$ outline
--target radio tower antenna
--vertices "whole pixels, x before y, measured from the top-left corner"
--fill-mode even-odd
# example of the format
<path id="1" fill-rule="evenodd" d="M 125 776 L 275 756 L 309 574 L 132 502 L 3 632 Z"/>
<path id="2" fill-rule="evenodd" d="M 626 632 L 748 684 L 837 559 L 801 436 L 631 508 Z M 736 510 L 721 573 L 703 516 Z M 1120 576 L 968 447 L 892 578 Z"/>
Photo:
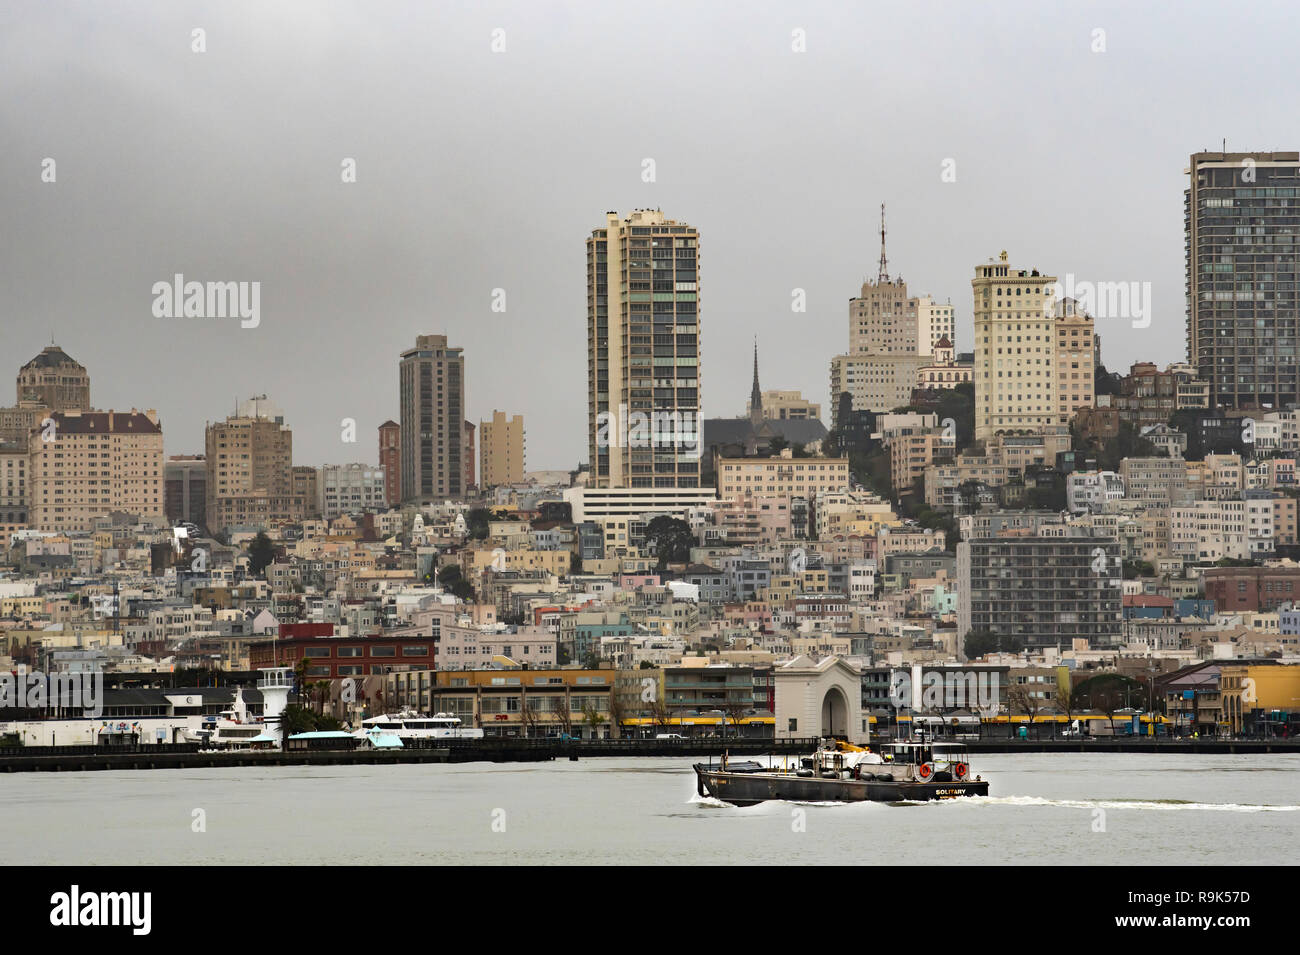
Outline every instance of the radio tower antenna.
<path id="1" fill-rule="evenodd" d="M 878 284 L 883 284 L 889 281 L 886 252 L 885 203 L 881 204 L 881 226 L 880 230 L 881 242 L 881 248 L 878 277 Z"/>

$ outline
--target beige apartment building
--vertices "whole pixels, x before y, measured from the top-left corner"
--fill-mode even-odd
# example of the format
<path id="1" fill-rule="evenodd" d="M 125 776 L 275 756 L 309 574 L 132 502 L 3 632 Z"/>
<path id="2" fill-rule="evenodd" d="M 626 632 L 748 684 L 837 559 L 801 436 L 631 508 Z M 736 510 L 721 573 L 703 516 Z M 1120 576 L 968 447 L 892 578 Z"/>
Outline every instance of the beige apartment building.
<path id="1" fill-rule="evenodd" d="M 912 493 L 914 481 L 924 478 L 926 470 L 938 459 L 951 458 L 955 451 L 954 437 L 945 435 L 942 429 L 907 429 L 905 433 L 889 438 L 888 445 L 891 461 L 891 479 L 895 492 L 900 495 Z"/>
<path id="2" fill-rule="evenodd" d="M 976 276 L 973 280 L 975 348 L 974 369 L 975 395 L 975 438 L 988 438 L 1000 431 L 1034 431 L 1058 423 L 1055 297 L 1055 277 L 1040 274 L 1037 270 L 1012 269 L 1004 250 L 997 260 L 976 267 Z"/>
<path id="3" fill-rule="evenodd" d="M 919 354 L 933 356 L 943 340 L 952 343 L 956 341 L 953 306 L 949 303 L 938 303 L 929 295 L 918 297 L 916 306 L 917 324 L 917 350 Z"/>
<path id="4" fill-rule="evenodd" d="M 788 449 L 778 458 L 718 458 L 716 465 L 719 500 L 737 500 L 746 496 L 753 497 L 783 495 L 811 498 L 820 493 L 846 490 L 850 483 L 848 458 L 793 458 Z"/>
<path id="5" fill-rule="evenodd" d="M 1300 541 L 1297 535 L 1297 502 L 1296 498 L 1283 494 L 1275 494 L 1271 501 L 1273 512 L 1272 519 L 1275 543 L 1279 545 L 1293 545 Z"/>
<path id="6" fill-rule="evenodd" d="M 491 421 L 480 421 L 479 430 L 480 460 L 480 481 L 483 488 L 522 482 L 525 471 L 525 439 L 524 420 L 522 415 L 515 415 L 508 418 L 505 413 L 494 409 Z"/>
<path id="7" fill-rule="evenodd" d="M 880 355 L 849 354 L 833 356 L 830 370 L 830 392 L 833 398 L 846 392 L 851 396 L 853 409 L 884 413 L 908 404 L 924 369 L 928 368 L 934 361 L 933 357 L 914 354 Z"/>
<path id="8" fill-rule="evenodd" d="M 29 452 L 28 445 L 24 443 L 0 443 L 0 534 L 6 535 L 28 526 L 28 473 Z"/>
<path id="9" fill-rule="evenodd" d="M 1009 434 L 995 435 L 984 442 L 984 454 L 965 452 L 947 460 L 939 460 L 925 469 L 925 500 L 932 507 L 953 508 L 957 504 L 961 486 L 969 481 L 1000 488 L 1019 476 L 1031 465 L 1050 466 L 1055 463 L 1056 455 L 1071 448 L 1069 428 L 1053 425 L 1031 434 Z"/>
<path id="10" fill-rule="evenodd" d="M 1142 507 L 1156 507 L 1165 508 L 1189 504 L 1200 496 L 1189 484 L 1187 467 L 1181 458 L 1148 457 L 1129 457 L 1121 461 L 1119 473 L 1124 485 L 1126 502 Z"/>
<path id="11" fill-rule="evenodd" d="M 236 414 L 222 422 L 208 423 L 205 436 L 205 456 L 208 467 L 206 521 L 208 529 L 214 533 L 233 525 L 254 525 L 301 520 L 314 510 L 315 494 L 314 471 L 296 473 L 292 465 L 292 431 L 283 423 L 283 416 L 270 407 L 264 396 L 242 404 Z"/>
<path id="12" fill-rule="evenodd" d="M 659 210 L 642 209 L 625 216 L 608 211 L 605 226 L 594 230 L 586 240 L 588 297 L 588 369 L 590 485 L 595 488 L 695 488 L 699 486 L 701 413 L 699 232 L 694 227 L 666 218 Z"/>
<path id="13" fill-rule="evenodd" d="M 113 512 L 124 512 L 165 523 L 163 433 L 155 410 L 126 412 L 106 411 L 51 412 L 52 429 L 37 429 L 29 436 L 30 526 L 44 531 L 92 531 L 96 520 Z"/>
<path id="14" fill-rule="evenodd" d="M 821 406 L 804 398 L 800 391 L 769 390 L 761 392 L 761 406 L 763 417 L 774 420 L 820 419 Z M 753 405 L 752 398 L 746 405 L 746 418 L 752 414 Z"/>
<path id="15" fill-rule="evenodd" d="M 930 295 L 911 297 L 902 278 L 889 279 L 885 255 L 882 209 L 882 243 L 880 267 L 876 280 L 863 282 L 859 296 L 849 301 L 849 353 L 832 357 L 830 373 L 830 392 L 833 402 L 843 393 L 851 394 L 853 409 L 885 413 L 910 402 L 912 392 L 923 378 L 924 370 L 941 363 L 937 351 L 946 344 L 950 350 L 955 339 L 953 305 L 935 302 Z M 949 352 L 945 364 L 952 364 Z"/>
<path id="16" fill-rule="evenodd" d="M 1067 425 L 1078 410 L 1095 406 L 1093 393 L 1095 368 L 1094 335 L 1094 320 L 1072 299 L 1062 299 L 1055 306 L 1057 424 Z"/>
<path id="17" fill-rule="evenodd" d="M 319 499 L 320 493 L 320 474 L 317 468 L 307 465 L 292 466 L 291 473 L 292 497 L 302 499 L 303 517 L 320 517 Z"/>

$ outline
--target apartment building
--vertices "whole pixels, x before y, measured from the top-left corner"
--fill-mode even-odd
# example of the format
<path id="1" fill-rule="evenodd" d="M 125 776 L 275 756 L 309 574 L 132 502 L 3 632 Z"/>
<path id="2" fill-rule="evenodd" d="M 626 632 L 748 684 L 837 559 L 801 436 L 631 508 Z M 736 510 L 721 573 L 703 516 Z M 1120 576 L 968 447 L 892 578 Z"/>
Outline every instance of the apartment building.
<path id="1" fill-rule="evenodd" d="M 929 506 L 956 509 L 961 486 L 970 482 L 993 488 L 1004 486 L 1031 466 L 1048 467 L 1054 464 L 1058 454 L 1069 450 L 1071 440 L 1068 428 L 1049 424 L 1037 432 L 1025 434 L 996 434 L 984 441 L 984 454 L 965 452 L 949 460 L 939 460 L 925 469 L 925 499 Z"/>
<path id="2" fill-rule="evenodd" d="M 821 405 L 805 399 L 800 391 L 765 390 L 761 392 L 761 410 L 764 417 L 771 420 L 792 420 L 821 419 Z M 753 404 L 751 399 L 746 406 L 746 417 L 752 416 Z"/>
<path id="3" fill-rule="evenodd" d="M 1300 237 L 1296 233 L 1293 202 L 1300 184 L 1300 152 L 1199 152 L 1190 156 L 1185 204 L 1187 333 L 1188 363 L 1196 367 L 1200 378 L 1210 383 L 1210 404 L 1238 408 L 1280 408 L 1300 400 L 1296 362 L 1300 341 L 1300 310 L 1297 306 L 1297 264 L 1300 260 Z"/>
<path id="4" fill-rule="evenodd" d="M 1067 425 L 1079 410 L 1092 407 L 1095 374 L 1094 353 L 1094 320 L 1074 299 L 1065 298 L 1055 303 L 1055 336 L 1057 424 Z"/>
<path id="5" fill-rule="evenodd" d="M 975 353 L 974 366 L 975 398 L 975 438 L 988 438 L 999 432 L 1036 430 L 1060 423 L 1058 381 L 1058 345 L 1054 287 L 1057 279 L 1034 270 L 1014 269 L 1008 263 L 1008 254 L 1003 250 L 997 260 L 976 267 L 972 286 L 974 298 Z"/>
<path id="6" fill-rule="evenodd" d="M 5 542 L 7 546 L 7 534 L 28 527 L 29 513 L 29 476 L 28 467 L 30 454 L 27 442 L 19 443 L 0 443 L 0 535 L 5 535 Z"/>
<path id="7" fill-rule="evenodd" d="M 586 240 L 588 305 L 588 420 L 592 487 L 693 488 L 700 486 L 701 372 L 699 330 L 700 310 L 699 233 L 694 227 L 669 219 L 657 210 L 637 210 L 625 217 L 608 211 L 605 226 L 594 230 Z"/>
<path id="8" fill-rule="evenodd" d="M 155 410 L 125 412 L 107 411 L 51 412 L 51 430 L 39 429 L 29 437 L 30 526 L 47 531 L 92 531 L 97 520 L 117 510 L 161 523 L 165 522 L 163 444 L 162 428 Z"/>
<path id="9" fill-rule="evenodd" d="M 1127 501 L 1135 503 L 1140 507 L 1168 507 L 1172 504 L 1180 505 L 1189 503 L 1198 496 L 1189 484 L 1188 471 L 1183 460 L 1179 458 L 1147 457 L 1130 457 L 1121 461 L 1119 474 L 1123 482 Z"/>
<path id="10" fill-rule="evenodd" d="M 1119 543 L 1115 538 L 1097 536 L 1085 529 L 1043 523 L 1036 531 L 1018 530 L 963 541 L 957 546 L 958 614 L 959 640 L 975 630 L 1022 640 L 1027 648 L 1071 648 L 1075 639 L 1086 640 L 1092 649 L 1115 645 L 1121 633 L 1122 621 L 1120 557 Z"/>
<path id="11" fill-rule="evenodd" d="M 1246 502 L 1239 500 L 1202 500 L 1188 505 L 1169 507 L 1169 545 L 1171 554 L 1190 562 L 1212 562 L 1227 558 L 1242 560 L 1251 558 L 1251 545 L 1248 531 Z M 1268 513 L 1270 529 L 1272 508 L 1269 502 Z"/>
<path id="12" fill-rule="evenodd" d="M 924 370 L 934 363 L 932 356 L 912 354 L 847 354 L 835 356 L 831 361 L 830 374 L 830 392 L 834 397 L 847 392 L 851 396 L 852 410 L 882 413 L 910 403 L 912 390 L 916 388 Z"/>
<path id="13" fill-rule="evenodd" d="M 521 670 L 439 670 L 435 674 L 427 705 L 419 708 L 432 712 L 447 712 L 460 717 L 466 726 L 482 727 L 486 736 L 523 737 L 554 737 L 563 735 L 586 738 L 607 738 L 617 732 L 616 721 L 610 715 L 617 674 L 614 668 L 587 670 L 550 668 Z M 389 682 L 397 694 L 400 677 L 393 677 Z"/>
<path id="14" fill-rule="evenodd" d="M 378 433 L 379 466 L 384 471 L 385 501 L 390 508 L 396 506 L 402 502 L 401 487 L 401 426 L 390 419 L 379 426 Z"/>
<path id="15" fill-rule="evenodd" d="M 207 464 L 203 455 L 174 455 L 167 458 L 164 466 L 165 512 L 168 521 L 173 524 L 187 522 L 202 526 L 206 520 L 206 506 Z"/>
<path id="16" fill-rule="evenodd" d="M 296 489 L 292 463 L 292 431 L 285 425 L 282 413 L 262 395 L 241 403 L 235 414 L 223 421 L 208 424 L 205 433 L 205 457 L 208 471 L 206 487 L 206 526 L 213 534 L 233 525 L 264 525 L 278 521 L 298 521 L 307 516 L 314 507 L 315 499 L 301 483 Z"/>
<path id="17" fill-rule="evenodd" d="M 401 491 L 403 502 L 415 503 L 459 497 L 465 493 L 465 428 L 464 409 L 466 398 L 465 364 L 463 349 L 449 346 L 446 335 L 419 335 L 413 348 L 402 352 L 399 366 Z"/>
<path id="18" fill-rule="evenodd" d="M 890 454 L 892 486 L 897 494 L 912 494 L 915 480 L 923 480 L 927 469 L 939 459 L 951 459 L 955 448 L 955 437 L 940 429 L 913 430 L 908 428 L 902 433 L 890 438 L 888 445 Z"/>
<path id="19" fill-rule="evenodd" d="M 747 496 L 791 496 L 811 498 L 824 491 L 842 491 L 849 487 L 850 482 L 847 458 L 794 458 L 787 448 L 779 458 L 718 458 L 716 464 L 719 499 L 732 500 Z"/>
<path id="20" fill-rule="evenodd" d="M 317 512 L 324 520 L 331 520 L 342 515 L 381 511 L 387 509 L 386 471 L 382 468 L 360 463 L 340 465 L 324 465 L 316 473 L 317 496 Z"/>
<path id="21" fill-rule="evenodd" d="M 1276 610 L 1282 605 L 1300 600 L 1300 569 L 1292 567 L 1257 567 L 1242 567 L 1208 568 L 1204 574 L 1205 597 L 1215 602 L 1216 612 L 1223 613 L 1245 611 Z"/>
<path id="22" fill-rule="evenodd" d="M 480 476 L 482 487 L 486 488 L 522 482 L 526 471 L 525 462 L 525 442 L 524 419 L 522 415 L 507 416 L 504 412 L 494 410 L 491 421 L 481 421 L 479 427 L 479 444 L 481 453 Z"/>

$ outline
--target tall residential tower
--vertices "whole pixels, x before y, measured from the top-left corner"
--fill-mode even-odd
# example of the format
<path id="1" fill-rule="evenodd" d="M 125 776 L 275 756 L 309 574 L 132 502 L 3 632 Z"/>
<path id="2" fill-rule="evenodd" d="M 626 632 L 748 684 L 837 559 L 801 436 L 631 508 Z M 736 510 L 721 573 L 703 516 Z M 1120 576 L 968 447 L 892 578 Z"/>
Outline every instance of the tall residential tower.
<path id="1" fill-rule="evenodd" d="M 465 389 L 463 349 L 449 346 L 447 336 L 423 335 L 417 337 L 415 348 L 402 352 L 400 366 L 400 446 L 401 462 L 400 485 L 403 502 L 417 502 L 440 498 L 460 497 L 465 491 L 465 469 L 463 449 L 466 438 L 464 412 Z"/>
<path id="2" fill-rule="evenodd" d="M 1297 262 L 1300 251 L 1300 152 L 1200 152 L 1190 157 L 1189 186 L 1185 193 L 1185 238 L 1188 362 L 1198 369 L 1198 377 L 1211 383 L 1211 405 L 1253 409 L 1268 405 L 1277 408 L 1300 399 L 1300 365 L 1296 364 L 1300 345 L 1300 311 L 1297 307 Z"/>
<path id="3" fill-rule="evenodd" d="M 587 240 L 589 441 L 592 487 L 698 488 L 700 476 L 699 235 L 694 227 L 665 218 L 659 210 L 638 210 L 625 217 L 609 211 L 605 227 L 594 230 Z"/>
<path id="4" fill-rule="evenodd" d="M 972 281 L 974 301 L 974 331 L 975 437 L 982 440 L 999 432 L 1040 431 L 1059 422 L 1056 349 L 1056 278 L 1035 271 L 1010 268 L 1007 253 L 1003 250 L 997 260 L 976 267 L 976 276 Z"/>

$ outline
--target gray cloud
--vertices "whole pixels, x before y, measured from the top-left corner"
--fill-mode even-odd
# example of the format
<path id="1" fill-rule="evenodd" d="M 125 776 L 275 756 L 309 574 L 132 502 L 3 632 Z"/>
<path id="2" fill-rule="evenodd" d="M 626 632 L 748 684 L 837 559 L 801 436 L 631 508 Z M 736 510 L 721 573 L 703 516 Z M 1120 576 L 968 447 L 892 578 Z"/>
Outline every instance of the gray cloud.
<path id="1" fill-rule="evenodd" d="M 607 210 L 653 206 L 702 230 L 702 327 L 706 414 L 741 414 L 748 393 L 750 336 L 760 335 L 763 383 L 828 401 L 828 359 L 847 345 L 846 301 L 876 268 L 878 204 L 889 204 L 891 272 L 958 307 L 958 348 L 971 349 L 970 282 L 973 266 L 1006 247 L 1014 263 L 1087 279 L 1151 281 L 1155 321 L 1145 331 L 1100 323 L 1107 366 L 1184 358 L 1182 167 L 1198 148 L 1297 148 L 1290 62 L 1298 32 L 1286 4 L 1256 3 L 1225 16 L 1216 4 L 1045 6 L 1039 3 L 858 5 L 657 3 L 635 11 L 599 3 L 15 3 L 0 8 L 0 193 L 6 226 L 0 239 L 0 371 L 6 380 L 53 335 L 90 370 L 97 406 L 158 408 L 170 454 L 201 450 L 203 422 L 227 415 L 237 397 L 266 391 L 287 411 L 300 464 L 375 458 L 374 426 L 397 413 L 397 356 L 420 333 L 446 333 L 467 351 L 468 412 L 475 422 L 496 408 L 526 414 L 530 467 L 570 467 L 585 455 L 585 237 Z M 262 325 L 152 317 L 150 286 L 179 272 L 198 280 L 261 281 Z M 341 418 L 358 419 L 360 443 L 339 443 Z M 40 161 L 56 158 L 58 183 L 40 183 Z M 358 160 L 358 183 L 339 182 L 344 157 Z M 808 313 L 790 313 L 794 287 L 807 289 Z M 207 53 L 190 52 L 192 28 L 206 29 Z M 807 30 L 807 53 L 791 53 L 792 29 Z M 506 289 L 508 312 L 490 311 L 492 289 Z M 642 158 L 656 159 L 657 182 L 640 181 Z M 1106 30 L 1107 53 L 1090 52 L 1093 28 Z M 506 30 L 506 53 L 491 53 L 491 30 Z M 940 164 L 955 158 L 957 182 L 941 183 Z"/>

